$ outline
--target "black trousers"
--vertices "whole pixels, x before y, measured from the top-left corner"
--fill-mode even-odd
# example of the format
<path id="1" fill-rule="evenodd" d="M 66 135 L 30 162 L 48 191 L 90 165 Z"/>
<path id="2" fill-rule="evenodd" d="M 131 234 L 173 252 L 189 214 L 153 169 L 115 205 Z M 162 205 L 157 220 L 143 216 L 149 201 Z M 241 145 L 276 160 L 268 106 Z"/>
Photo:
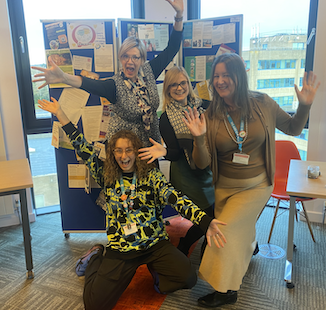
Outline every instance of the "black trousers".
<path id="1" fill-rule="evenodd" d="M 161 241 L 160 246 L 156 246 L 156 249 L 149 249 L 142 254 L 132 259 L 125 259 L 122 253 L 121 258 L 110 258 L 110 252 L 107 252 L 105 256 L 101 254 L 97 254 L 92 257 L 86 269 L 85 276 L 85 280 L 84 293 L 83 297 L 86 310 L 108 310 L 113 308 L 122 294 L 130 283 L 137 269 L 141 265 L 146 264 L 153 275 L 156 288 L 159 292 L 164 294 L 185 288 L 191 288 L 197 283 L 197 277 L 195 269 L 187 257 L 168 241 Z"/>

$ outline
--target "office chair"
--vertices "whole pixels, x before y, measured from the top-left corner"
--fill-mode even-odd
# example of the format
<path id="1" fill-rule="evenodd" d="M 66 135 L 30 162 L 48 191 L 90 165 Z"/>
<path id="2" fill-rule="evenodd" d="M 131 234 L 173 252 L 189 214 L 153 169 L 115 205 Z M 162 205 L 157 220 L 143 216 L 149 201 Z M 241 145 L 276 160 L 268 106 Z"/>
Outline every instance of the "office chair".
<path id="1" fill-rule="evenodd" d="M 287 181 L 289 168 L 290 163 L 291 159 L 296 159 L 301 160 L 299 152 L 295 144 L 292 141 L 278 140 L 274 143 L 276 143 L 276 165 L 274 181 L 274 188 L 271 197 L 277 199 L 277 203 L 269 235 L 268 242 L 269 244 L 272 234 L 279 207 L 281 201 L 290 201 L 290 196 L 286 194 Z M 296 205 L 301 202 L 304 217 L 305 217 L 311 236 L 315 243 L 315 240 L 308 216 L 303 202 L 313 198 L 296 197 Z M 296 207 L 296 220 L 298 210 Z"/>

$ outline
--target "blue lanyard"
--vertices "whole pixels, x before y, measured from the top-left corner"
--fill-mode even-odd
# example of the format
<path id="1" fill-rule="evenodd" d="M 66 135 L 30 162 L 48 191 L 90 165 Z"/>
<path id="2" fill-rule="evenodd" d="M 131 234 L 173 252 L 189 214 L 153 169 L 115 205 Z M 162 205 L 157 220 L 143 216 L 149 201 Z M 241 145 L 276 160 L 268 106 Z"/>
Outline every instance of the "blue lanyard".
<path id="1" fill-rule="evenodd" d="M 238 148 L 240 152 L 241 154 L 242 152 L 242 147 L 243 137 L 241 136 L 240 135 L 230 115 L 227 113 L 226 115 L 231 126 L 235 134 L 237 140 Z M 240 127 L 240 133 L 244 132 L 244 121 L 242 117 L 241 116 Z"/>
<path id="2" fill-rule="evenodd" d="M 134 171 L 133 176 L 132 183 L 130 187 L 131 191 L 129 198 L 127 196 L 125 193 L 125 189 L 122 175 L 120 175 L 120 180 L 121 194 L 120 198 L 122 199 L 123 203 L 123 207 L 127 215 L 128 221 L 131 222 L 130 216 L 129 214 L 130 212 L 133 208 L 135 195 L 136 181 L 136 174 Z M 128 201 L 129 203 L 129 208 L 128 205 Z"/>

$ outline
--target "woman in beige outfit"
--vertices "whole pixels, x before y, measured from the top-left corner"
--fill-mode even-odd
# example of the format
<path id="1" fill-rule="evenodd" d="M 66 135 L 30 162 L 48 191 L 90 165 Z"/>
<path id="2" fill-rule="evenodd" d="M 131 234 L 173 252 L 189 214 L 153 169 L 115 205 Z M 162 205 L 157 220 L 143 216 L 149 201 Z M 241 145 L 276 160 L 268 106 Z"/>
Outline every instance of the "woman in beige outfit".
<path id="1" fill-rule="evenodd" d="M 269 198 L 273 188 L 275 165 L 275 132 L 276 128 L 289 135 L 299 135 L 307 121 L 310 108 L 319 85 L 316 81 L 316 77 L 312 72 L 305 74 L 301 92 L 294 84 L 299 103 L 296 113 L 292 117 L 281 109 L 275 101 L 265 94 L 249 91 L 245 67 L 240 57 L 236 54 L 224 54 L 217 57 L 213 63 L 210 83 L 213 93 L 213 100 L 205 114 L 200 116 L 195 108 L 185 114 L 185 122 L 194 137 L 193 158 L 198 168 L 203 169 L 210 165 L 213 173 L 213 182 L 215 189 L 215 218 L 228 224 L 221 228 L 228 242 L 222 250 L 215 247 L 206 248 L 199 271 L 199 276 L 210 284 L 215 291 L 198 299 L 199 304 L 208 307 L 217 307 L 222 305 L 236 302 L 237 294 L 257 243 L 255 239 L 255 225 L 257 217 Z"/>

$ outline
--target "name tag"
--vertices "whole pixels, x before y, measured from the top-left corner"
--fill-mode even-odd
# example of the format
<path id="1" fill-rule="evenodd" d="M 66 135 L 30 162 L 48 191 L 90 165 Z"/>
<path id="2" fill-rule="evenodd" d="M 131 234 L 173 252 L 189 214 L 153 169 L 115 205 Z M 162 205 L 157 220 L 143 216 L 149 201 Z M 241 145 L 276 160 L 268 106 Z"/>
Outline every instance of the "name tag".
<path id="1" fill-rule="evenodd" d="M 137 223 L 134 223 L 130 224 L 122 226 L 123 230 L 124 230 L 124 234 L 127 236 L 131 234 L 136 233 L 138 230 L 136 224 Z"/>
<path id="2" fill-rule="evenodd" d="M 235 153 L 233 154 L 233 158 L 232 162 L 240 164 L 248 165 L 249 163 L 249 157 L 251 156 L 243 153 Z"/>

